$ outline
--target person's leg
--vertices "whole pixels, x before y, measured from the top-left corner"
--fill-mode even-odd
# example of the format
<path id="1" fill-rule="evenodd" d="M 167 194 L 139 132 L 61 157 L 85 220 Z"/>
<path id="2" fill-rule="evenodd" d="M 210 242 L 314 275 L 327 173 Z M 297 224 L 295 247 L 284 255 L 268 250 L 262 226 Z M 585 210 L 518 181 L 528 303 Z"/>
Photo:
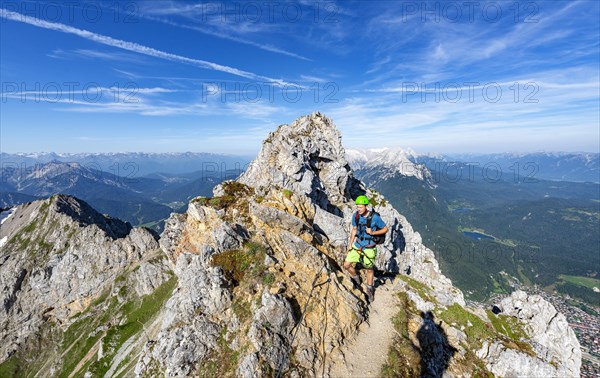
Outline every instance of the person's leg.
<path id="1" fill-rule="evenodd" d="M 372 286 L 373 286 L 374 276 L 374 268 L 369 268 L 371 269 L 367 269 L 367 285 Z"/>
<path id="2" fill-rule="evenodd" d="M 356 289 L 360 288 L 361 282 L 360 276 L 358 274 L 355 267 L 358 262 L 360 257 L 356 250 L 351 250 L 348 254 L 343 265 L 346 270 L 350 273 L 352 283 L 354 288 Z"/>
<path id="3" fill-rule="evenodd" d="M 353 263 L 346 261 L 345 261 L 343 265 L 345 269 L 349 272 L 351 276 L 356 276 L 357 274 L 357 273 L 354 267 L 354 263 Z"/>
<path id="4" fill-rule="evenodd" d="M 374 264 L 376 256 L 376 249 L 366 249 L 365 251 L 366 261 L 368 261 L 367 272 L 367 295 L 370 304 L 374 301 L 374 272 L 375 266 Z"/>

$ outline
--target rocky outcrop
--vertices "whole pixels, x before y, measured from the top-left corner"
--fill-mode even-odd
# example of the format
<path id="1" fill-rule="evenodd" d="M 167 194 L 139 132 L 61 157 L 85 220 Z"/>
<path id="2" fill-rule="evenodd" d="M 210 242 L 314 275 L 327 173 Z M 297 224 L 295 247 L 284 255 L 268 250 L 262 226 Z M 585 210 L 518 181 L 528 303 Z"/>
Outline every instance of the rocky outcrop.
<path id="1" fill-rule="evenodd" d="M 279 126 L 277 130 L 269 134 L 257 158 L 250 165 L 247 171 L 241 175 L 238 181 L 254 188 L 259 192 L 263 193 L 270 188 L 280 188 L 301 196 L 306 196 L 315 206 L 313 222 L 316 230 L 321 232 L 337 247 L 345 248 L 348 240 L 348 232 L 354 207 L 353 201 L 358 195 L 366 194 L 375 205 L 374 209 L 379 213 L 390 229 L 385 245 L 379 247 L 378 266 L 389 272 L 398 272 L 409 268 L 417 274 L 417 278 L 423 280 L 436 289 L 436 293 L 442 302 L 449 303 L 457 302 L 464 304 L 462 293 L 454 288 L 449 280 L 442 274 L 432 251 L 424 246 L 420 235 L 414 231 L 406 218 L 401 215 L 378 193 L 365 187 L 360 181 L 355 178 L 345 156 L 340 133 L 330 119 L 318 112 L 300 118 L 291 124 Z"/>
<path id="2" fill-rule="evenodd" d="M 482 353 L 486 354 L 489 361 L 488 365 L 491 371 L 500 376 L 506 376 L 515 375 L 528 369 L 522 365 L 532 366 L 544 376 L 569 377 L 574 377 L 579 375 L 581 364 L 581 349 L 574 332 L 569 326 L 564 315 L 558 312 L 553 305 L 538 295 L 529 295 L 521 290 L 514 292 L 510 296 L 502 300 L 500 307 L 505 314 L 515 317 L 523 322 L 535 353 L 535 357 L 527 356 L 516 356 L 514 352 L 506 349 L 497 344 L 488 345 Z"/>
<path id="3" fill-rule="evenodd" d="M 336 207 L 344 205 L 351 198 L 360 194 L 360 182 L 353 177 L 349 166 L 345 158 L 345 152 L 341 142 L 341 135 L 330 119 L 319 113 L 315 113 L 309 116 L 301 117 L 293 123 L 279 126 L 277 130 L 269 134 L 256 158 L 239 178 L 239 182 L 254 188 L 260 192 L 267 191 L 271 188 L 285 188 L 299 194 L 308 196 L 314 204 L 325 210 L 333 213 L 337 212 Z"/>
<path id="4" fill-rule="evenodd" d="M 133 228 L 127 223 L 101 215 L 84 202 L 69 196 L 60 195 L 18 206 L 12 216 L 5 221 L 0 229 L 0 239 L 6 238 L 0 257 L 1 265 L 0 272 L 2 307 L 0 311 L 0 358 L 5 359 L 14 353 L 25 340 L 38 333 L 41 327 L 50 322 L 62 325 L 68 324 L 70 317 L 84 310 L 105 291 L 109 290 L 119 275 L 139 264 L 144 255 L 158 249 L 158 243 L 152 233 L 144 229 Z M 140 269 L 137 274 L 139 278 L 137 288 L 142 293 L 151 292 L 164 281 L 164 276 L 155 276 L 144 281 L 143 276 L 159 274 L 160 269 L 148 266 Z"/>

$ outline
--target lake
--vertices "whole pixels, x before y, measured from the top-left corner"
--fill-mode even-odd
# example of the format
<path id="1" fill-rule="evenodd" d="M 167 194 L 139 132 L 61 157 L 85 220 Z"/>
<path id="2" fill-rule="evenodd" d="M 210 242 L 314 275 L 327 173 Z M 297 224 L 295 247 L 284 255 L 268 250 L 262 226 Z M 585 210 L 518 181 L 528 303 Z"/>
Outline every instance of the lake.
<path id="1" fill-rule="evenodd" d="M 465 213 L 470 211 L 474 209 L 468 208 L 457 208 L 453 210 L 452 211 L 452 212 L 457 213 Z"/>
<path id="2" fill-rule="evenodd" d="M 486 239 L 490 240 L 494 240 L 496 239 L 492 236 L 484 234 L 478 232 L 470 231 L 463 231 L 463 234 L 469 237 L 474 240 L 478 240 L 477 241 Z"/>

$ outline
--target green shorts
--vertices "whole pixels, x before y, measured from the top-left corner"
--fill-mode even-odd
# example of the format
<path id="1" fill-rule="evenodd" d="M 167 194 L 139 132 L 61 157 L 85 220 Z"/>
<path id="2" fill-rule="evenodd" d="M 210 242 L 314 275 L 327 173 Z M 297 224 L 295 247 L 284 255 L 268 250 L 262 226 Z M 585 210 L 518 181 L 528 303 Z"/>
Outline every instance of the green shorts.
<path id="1" fill-rule="evenodd" d="M 375 259 L 377 252 L 377 248 L 366 248 L 361 251 L 366 256 L 361 256 L 358 249 L 353 248 L 347 255 L 345 261 L 348 262 L 353 263 L 353 266 L 360 262 L 364 268 L 369 269 L 373 268 Z"/>

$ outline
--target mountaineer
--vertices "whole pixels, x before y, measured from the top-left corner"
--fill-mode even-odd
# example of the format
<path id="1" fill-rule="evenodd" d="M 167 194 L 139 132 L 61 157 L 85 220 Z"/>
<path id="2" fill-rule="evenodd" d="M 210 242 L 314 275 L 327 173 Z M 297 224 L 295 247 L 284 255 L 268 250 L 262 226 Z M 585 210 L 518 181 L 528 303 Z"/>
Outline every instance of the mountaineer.
<path id="1" fill-rule="evenodd" d="M 356 198 L 356 204 L 357 210 L 352 217 L 352 229 L 348 244 L 348 253 L 345 259 L 344 267 L 350 274 L 354 288 L 360 288 L 361 283 L 361 279 L 357 270 L 363 268 L 367 270 L 367 294 L 369 303 L 372 303 L 374 296 L 374 262 L 377 252 L 377 245 L 382 243 L 388 230 L 386 225 L 377 212 L 366 209 L 369 202 L 367 196 L 361 195 Z"/>

